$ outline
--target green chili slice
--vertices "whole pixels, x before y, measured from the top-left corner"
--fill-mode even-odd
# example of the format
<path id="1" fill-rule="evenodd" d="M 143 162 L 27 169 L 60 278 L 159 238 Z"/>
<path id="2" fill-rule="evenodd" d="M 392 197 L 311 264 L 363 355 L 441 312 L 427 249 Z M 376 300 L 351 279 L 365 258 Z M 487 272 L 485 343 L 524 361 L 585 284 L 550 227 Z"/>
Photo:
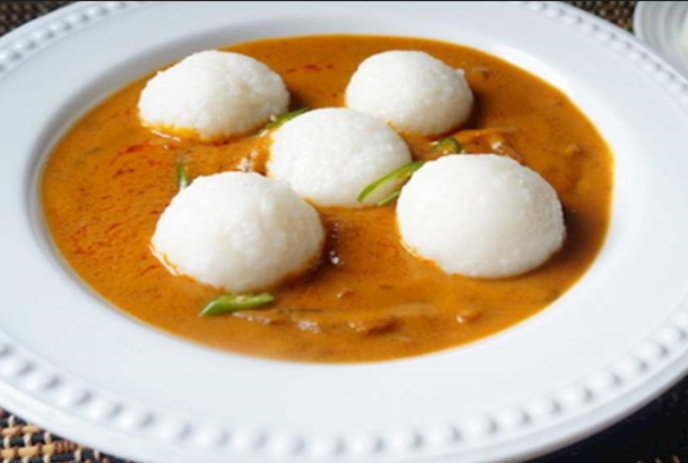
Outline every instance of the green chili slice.
<path id="1" fill-rule="evenodd" d="M 437 141 L 433 143 L 433 151 L 438 151 L 444 154 L 458 154 L 462 152 L 463 148 L 459 142 L 453 137 L 449 137 Z"/>
<path id="2" fill-rule="evenodd" d="M 244 293 L 230 293 L 218 297 L 210 302 L 203 308 L 199 314 L 201 317 L 231 313 L 244 310 L 255 309 L 265 306 L 273 302 L 277 299 L 273 294 L 269 293 L 250 294 Z"/>
<path id="3" fill-rule="evenodd" d="M 302 108 L 300 109 L 285 113 L 277 117 L 273 120 L 267 124 L 259 131 L 258 136 L 262 136 L 280 127 L 287 122 L 303 114 L 309 110 L 309 108 Z"/>
<path id="4" fill-rule="evenodd" d="M 181 190 L 189 186 L 191 182 L 189 176 L 186 166 L 183 160 L 180 159 L 177 163 L 177 167 L 176 171 L 177 175 L 177 182 L 180 190 Z"/>
<path id="5" fill-rule="evenodd" d="M 400 168 L 384 176 L 368 185 L 362 190 L 357 199 L 358 203 L 362 203 L 383 185 L 393 181 L 397 183 L 397 189 L 389 195 L 376 203 L 376 205 L 381 206 L 386 205 L 400 195 L 400 188 L 403 183 L 410 178 L 412 174 L 420 168 L 426 161 L 415 161 L 403 166 Z"/>

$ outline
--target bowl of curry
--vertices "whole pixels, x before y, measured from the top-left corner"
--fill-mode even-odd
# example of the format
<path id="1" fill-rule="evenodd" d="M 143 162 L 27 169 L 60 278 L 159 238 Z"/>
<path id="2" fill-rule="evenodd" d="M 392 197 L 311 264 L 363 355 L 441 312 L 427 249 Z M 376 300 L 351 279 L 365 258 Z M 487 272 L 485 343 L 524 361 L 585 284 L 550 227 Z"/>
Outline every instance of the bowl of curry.
<path id="1" fill-rule="evenodd" d="M 629 34 L 564 4 L 544 2 L 397 2 L 288 2 L 279 6 L 258 2 L 78 2 L 0 38 L 0 215 L 5 219 L 0 230 L 0 385 L 3 406 L 59 435 L 140 462 L 311 461 L 507 462 L 529 459 L 579 440 L 631 413 L 688 372 L 687 233 L 685 197 L 688 82 Z"/>
<path id="2" fill-rule="evenodd" d="M 196 177 L 241 169 L 241 162 L 250 152 L 253 157 L 252 171 L 265 175 L 270 139 L 249 133 L 225 142 L 207 142 L 161 136 L 143 127 L 138 118 L 137 102 L 148 77 L 133 82 L 82 117 L 61 140 L 48 159 L 41 182 L 45 220 L 55 244 L 66 261 L 85 283 L 115 306 L 144 323 L 189 340 L 232 352 L 289 360 L 317 362 L 353 362 L 388 360 L 456 347 L 510 327 L 534 315 L 562 296 L 588 270 L 603 243 L 610 218 L 613 170 L 612 153 L 595 127 L 562 92 L 531 74 L 489 54 L 455 44 L 411 38 L 342 35 L 283 38 L 243 43 L 222 49 L 256 58 L 281 75 L 292 95 L 292 107 L 342 107 L 346 85 L 359 64 L 372 55 L 391 50 L 423 51 L 464 72 L 477 101 L 470 121 L 450 135 L 462 145 L 464 153 L 491 153 L 514 158 L 538 172 L 554 187 L 564 207 L 568 237 L 562 249 L 542 267 L 517 277 L 489 280 L 450 275 L 427 262 L 416 260 L 400 243 L 393 204 L 375 208 L 317 207 L 329 235 L 321 264 L 313 272 L 278 288 L 279 300 L 266 308 L 239 311 L 224 317 L 197 317 L 199 309 L 223 291 L 170 273 L 151 253 L 149 243 L 160 215 L 177 191 L 177 162 L 183 155 L 189 175 Z M 429 161 L 442 156 L 432 143 L 438 138 L 404 135 L 416 161 Z"/>

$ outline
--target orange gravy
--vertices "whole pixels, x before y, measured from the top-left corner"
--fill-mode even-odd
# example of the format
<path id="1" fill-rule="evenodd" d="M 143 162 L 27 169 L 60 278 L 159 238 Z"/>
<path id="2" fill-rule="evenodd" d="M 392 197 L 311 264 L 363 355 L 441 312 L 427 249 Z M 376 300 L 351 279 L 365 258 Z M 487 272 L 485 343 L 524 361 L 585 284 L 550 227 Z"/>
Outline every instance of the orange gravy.
<path id="1" fill-rule="evenodd" d="M 134 82 L 93 109 L 72 128 L 49 157 L 41 184 L 45 218 L 57 248 L 76 273 L 106 299 L 138 320 L 192 341 L 233 352 L 281 359 L 322 362 L 359 362 L 399 358 L 453 347 L 496 333 L 535 314 L 557 299 L 583 275 L 602 246 L 609 221 L 612 186 L 612 155 L 595 128 L 564 94 L 536 77 L 493 56 L 453 44 L 417 39 L 365 36 L 315 36 L 250 42 L 225 48 L 261 60 L 283 77 L 292 95 L 292 108 L 342 106 L 344 89 L 358 64 L 369 55 L 391 49 L 422 50 L 457 68 L 463 68 L 477 100 L 473 118 L 455 134 L 469 153 L 493 152 L 514 157 L 540 174 L 554 186 L 565 208 L 568 236 L 564 248 L 542 267 L 518 277 L 496 280 L 481 280 L 448 275 L 410 255 L 400 243 L 393 204 L 359 210 L 319 208 L 330 235 L 322 265 L 312 274 L 274 290 L 280 300 L 269 308 L 206 318 L 197 317 L 201 307 L 222 292 L 168 272 L 150 252 L 149 243 L 159 217 L 177 191 L 176 163 L 184 157 L 191 177 L 238 169 L 242 159 L 253 156 L 255 169 L 261 172 L 268 154 L 268 137 L 245 136 L 220 145 L 163 138 L 143 128 L 137 118 L 137 100 L 145 80 Z M 434 158 L 429 139 L 407 139 L 417 159 Z"/>

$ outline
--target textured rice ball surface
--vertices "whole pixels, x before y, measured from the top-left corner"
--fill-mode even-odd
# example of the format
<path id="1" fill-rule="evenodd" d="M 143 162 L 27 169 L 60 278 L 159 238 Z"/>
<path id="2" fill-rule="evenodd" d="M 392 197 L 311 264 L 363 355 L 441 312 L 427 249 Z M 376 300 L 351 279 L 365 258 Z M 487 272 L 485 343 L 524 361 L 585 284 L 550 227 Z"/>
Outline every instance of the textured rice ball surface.
<path id="1" fill-rule="evenodd" d="M 352 77 L 346 91 L 346 103 L 348 107 L 371 114 L 389 123 L 402 132 L 417 135 L 435 135 L 447 132 L 464 122 L 470 115 L 474 98 L 462 70 L 455 70 L 441 61 L 423 52 L 405 51 L 388 51 L 371 56 L 362 62 Z"/>
<path id="2" fill-rule="evenodd" d="M 486 278 L 508 277 L 526 272 L 542 264 L 562 246 L 565 238 L 565 227 L 561 205 L 553 188 L 537 173 L 508 158 L 494 155 L 452 155 L 424 165 L 403 188 L 397 207 L 398 225 L 405 245 L 418 256 L 433 261 L 447 273 Z"/>
<path id="3" fill-rule="evenodd" d="M 322 250 L 325 235 L 318 213 L 282 182 L 265 178 L 255 173 L 228 172 L 195 179 L 190 186 L 180 191 L 159 219 L 152 241 L 153 252 L 173 273 L 189 276 L 200 282 L 232 292 L 266 289 L 287 277 L 306 270 L 316 262 Z"/>
<path id="4" fill-rule="evenodd" d="M 311 111 L 284 124 L 273 136 L 268 165 L 268 176 L 288 181 L 297 193 L 319 205 L 332 206 L 360 207 L 357 198 L 363 189 L 374 181 L 411 161 L 411 154 L 406 144 L 400 136 L 383 122 L 369 115 L 344 108 L 332 108 Z M 373 204 L 391 193 L 395 185 L 390 184 L 383 186 L 366 200 L 365 204 Z"/>
<path id="5" fill-rule="evenodd" d="M 204 51 L 189 56 L 175 65 L 159 73 L 149 81 L 141 94 L 139 102 L 139 114 L 143 124 L 152 128 L 177 135 L 193 135 L 205 140 L 214 140 L 226 138 L 252 130 L 268 122 L 271 116 L 282 114 L 288 109 L 289 94 L 281 77 L 262 63 L 250 57 L 236 53 L 216 51 Z"/>

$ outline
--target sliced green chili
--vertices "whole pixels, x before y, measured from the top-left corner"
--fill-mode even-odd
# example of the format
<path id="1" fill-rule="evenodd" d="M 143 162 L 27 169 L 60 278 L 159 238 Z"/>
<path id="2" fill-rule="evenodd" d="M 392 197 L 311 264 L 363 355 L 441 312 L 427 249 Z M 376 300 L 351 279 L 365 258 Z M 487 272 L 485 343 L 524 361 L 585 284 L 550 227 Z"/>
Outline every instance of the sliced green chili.
<path id="1" fill-rule="evenodd" d="M 177 171 L 176 169 L 177 176 L 177 180 L 179 189 L 181 190 L 189 186 L 191 182 L 189 176 L 185 163 L 181 158 L 177 163 Z"/>
<path id="2" fill-rule="evenodd" d="M 239 311 L 260 308 L 273 302 L 277 299 L 273 294 L 269 293 L 250 294 L 244 293 L 233 293 L 220 296 L 210 302 L 203 308 L 199 314 L 202 317 L 236 312 Z"/>
<path id="3" fill-rule="evenodd" d="M 264 128 L 259 131 L 258 136 L 262 136 L 280 127 L 285 123 L 303 114 L 309 110 L 309 108 L 303 108 L 285 113 L 277 117 L 273 120 L 264 126 Z"/>
<path id="4" fill-rule="evenodd" d="M 445 155 L 448 154 L 458 154 L 462 152 L 463 148 L 458 140 L 452 137 L 448 137 L 437 141 L 433 143 L 433 151 L 438 151 Z"/>
<path id="5" fill-rule="evenodd" d="M 412 174 L 420 168 L 426 161 L 415 161 L 403 166 L 373 182 L 361 191 L 357 199 L 358 203 L 362 203 L 383 185 L 391 181 L 395 181 L 397 184 L 397 189 L 389 195 L 376 203 L 376 205 L 381 206 L 386 205 L 400 195 L 400 188 L 403 183 L 410 178 Z"/>

